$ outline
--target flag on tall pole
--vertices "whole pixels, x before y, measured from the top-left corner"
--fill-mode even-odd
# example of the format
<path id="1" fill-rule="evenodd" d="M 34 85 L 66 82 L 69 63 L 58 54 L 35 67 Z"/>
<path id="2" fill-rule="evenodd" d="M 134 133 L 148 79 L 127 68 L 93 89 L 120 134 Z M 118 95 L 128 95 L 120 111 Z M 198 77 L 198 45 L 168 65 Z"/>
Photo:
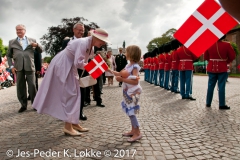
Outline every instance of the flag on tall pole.
<path id="1" fill-rule="evenodd" d="M 233 18 L 214 0 L 205 0 L 197 9 L 185 22 L 177 31 L 174 35 L 174 37 L 178 40 L 198 57 L 202 54 L 218 40 L 230 30 L 238 24 L 238 22 Z"/>

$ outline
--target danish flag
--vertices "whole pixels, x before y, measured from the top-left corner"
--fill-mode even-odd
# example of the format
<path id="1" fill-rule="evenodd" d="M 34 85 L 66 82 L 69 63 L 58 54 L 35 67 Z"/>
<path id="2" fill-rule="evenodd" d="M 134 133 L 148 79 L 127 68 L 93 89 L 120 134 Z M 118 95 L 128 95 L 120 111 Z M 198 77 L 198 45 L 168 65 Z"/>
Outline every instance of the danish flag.
<path id="1" fill-rule="evenodd" d="M 107 65 L 101 56 L 99 54 L 95 56 L 94 59 L 93 59 L 84 67 L 87 72 L 95 79 L 99 77 L 103 72 L 104 74 L 104 71 L 108 69 L 108 66 Z"/>
<path id="2" fill-rule="evenodd" d="M 205 0 L 197 9 L 186 21 L 177 31 L 174 35 L 175 38 L 179 40 L 182 44 L 195 54 L 198 57 L 203 53 L 210 47 L 219 39 L 224 35 L 230 30 L 238 24 L 238 22 L 227 13 L 218 3 L 213 0 Z"/>
<path id="3" fill-rule="evenodd" d="M 4 71 L 0 72 L 3 74 L 0 74 L 0 82 L 5 82 L 10 75 L 10 73 L 6 71 L 2 72 Z"/>

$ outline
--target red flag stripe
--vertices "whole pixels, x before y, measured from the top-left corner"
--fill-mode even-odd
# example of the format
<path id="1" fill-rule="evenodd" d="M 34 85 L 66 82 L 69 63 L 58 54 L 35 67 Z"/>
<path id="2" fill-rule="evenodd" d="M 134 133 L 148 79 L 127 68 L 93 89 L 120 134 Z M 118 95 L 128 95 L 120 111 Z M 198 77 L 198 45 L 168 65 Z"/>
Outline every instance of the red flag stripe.
<path id="1" fill-rule="evenodd" d="M 196 39 L 208 29 L 217 37 L 220 38 L 224 35 L 218 28 L 213 25 L 216 20 L 222 16 L 225 12 L 223 8 L 221 8 L 208 20 L 200 13 L 196 10 L 193 14 L 194 17 L 200 21 L 203 25 L 192 35 L 184 45 L 188 48 Z"/>

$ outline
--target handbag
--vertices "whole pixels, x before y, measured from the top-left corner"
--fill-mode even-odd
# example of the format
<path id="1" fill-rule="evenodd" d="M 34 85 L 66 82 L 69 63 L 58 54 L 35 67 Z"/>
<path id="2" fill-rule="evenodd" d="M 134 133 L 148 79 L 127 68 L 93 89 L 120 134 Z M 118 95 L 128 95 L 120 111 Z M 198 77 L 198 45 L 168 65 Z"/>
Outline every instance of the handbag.
<path id="1" fill-rule="evenodd" d="M 79 86 L 82 88 L 86 88 L 86 87 L 95 85 L 97 82 L 97 80 L 93 78 L 91 77 L 93 76 L 89 76 L 83 77 L 82 78 L 83 72 L 80 79 L 79 77 Z"/>

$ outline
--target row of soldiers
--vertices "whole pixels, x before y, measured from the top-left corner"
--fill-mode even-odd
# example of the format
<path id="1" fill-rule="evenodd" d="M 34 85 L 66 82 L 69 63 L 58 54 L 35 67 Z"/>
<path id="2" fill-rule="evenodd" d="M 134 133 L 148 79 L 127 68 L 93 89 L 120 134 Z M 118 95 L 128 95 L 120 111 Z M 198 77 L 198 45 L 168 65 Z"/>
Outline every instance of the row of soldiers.
<path id="1" fill-rule="evenodd" d="M 193 62 L 199 59 L 193 53 L 176 40 L 172 41 L 155 49 L 151 52 L 146 53 L 144 56 L 145 81 L 149 82 L 176 93 L 179 93 L 178 87 L 179 75 L 180 73 L 180 93 L 183 99 L 197 100 L 192 97 L 192 88 L 193 66 Z M 208 86 L 206 98 L 206 107 L 211 107 L 213 96 L 215 86 L 218 85 L 219 109 L 224 110 L 231 108 L 226 104 L 225 95 L 225 91 L 226 81 L 228 77 L 227 69 L 227 65 L 231 63 L 236 57 L 236 54 L 232 47 L 230 43 L 225 41 L 226 36 L 225 35 L 204 52 L 204 59 L 208 61 L 207 69 L 208 77 Z M 171 82 L 171 85 L 168 83 Z"/>
<path id="2" fill-rule="evenodd" d="M 143 57 L 144 59 L 145 81 L 146 81 L 157 86 L 159 86 L 165 89 L 175 93 L 180 93 L 183 99 L 197 100 L 192 97 L 192 86 L 193 66 L 193 62 L 198 58 L 189 50 L 176 40 L 170 42 L 155 49 L 151 52 L 146 53 Z M 179 72 L 180 74 L 180 92 L 178 86 L 179 82 Z"/>

